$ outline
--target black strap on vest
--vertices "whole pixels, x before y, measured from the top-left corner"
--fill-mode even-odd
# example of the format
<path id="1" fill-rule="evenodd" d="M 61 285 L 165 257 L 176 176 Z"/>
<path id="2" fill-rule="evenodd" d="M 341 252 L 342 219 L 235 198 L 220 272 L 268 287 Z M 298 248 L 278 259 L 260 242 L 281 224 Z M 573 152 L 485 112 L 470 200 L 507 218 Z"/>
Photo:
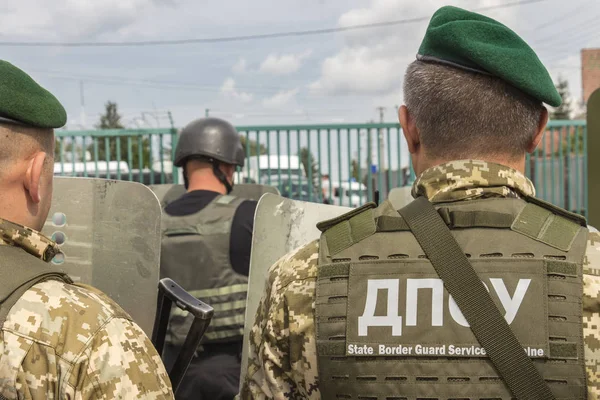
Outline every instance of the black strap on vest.
<path id="1" fill-rule="evenodd" d="M 444 221 L 430 202 L 425 197 L 420 197 L 399 211 L 447 289 L 453 297 L 470 326 L 479 343 L 483 346 L 494 365 L 513 395 L 520 400 L 551 400 L 555 399 L 548 385 L 544 380 L 532 361 L 527 355 L 506 321 L 494 303 L 490 295 Z"/>

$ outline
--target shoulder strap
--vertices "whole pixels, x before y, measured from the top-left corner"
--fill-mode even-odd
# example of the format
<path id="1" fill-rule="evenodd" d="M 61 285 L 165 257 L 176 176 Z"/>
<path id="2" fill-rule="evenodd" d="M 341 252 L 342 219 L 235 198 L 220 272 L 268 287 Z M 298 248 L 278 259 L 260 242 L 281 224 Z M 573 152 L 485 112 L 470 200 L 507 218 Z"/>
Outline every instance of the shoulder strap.
<path id="1" fill-rule="evenodd" d="M 14 246 L 6 245 L 1 247 L 0 252 L 0 328 L 2 327 L 7 317 L 10 310 L 24 293 L 37 283 L 48 280 L 57 280 L 69 283 L 73 283 L 67 274 L 62 271 L 53 268 L 41 260 L 26 253 L 20 248 Z"/>
<path id="2" fill-rule="evenodd" d="M 464 253 L 433 205 L 425 197 L 420 197 L 399 211 L 405 220 L 450 294 L 452 295 L 480 344 L 484 347 L 494 365 L 513 395 L 520 400 L 550 400 L 556 399 L 532 361 L 526 354 L 523 348 L 500 312 Z"/>

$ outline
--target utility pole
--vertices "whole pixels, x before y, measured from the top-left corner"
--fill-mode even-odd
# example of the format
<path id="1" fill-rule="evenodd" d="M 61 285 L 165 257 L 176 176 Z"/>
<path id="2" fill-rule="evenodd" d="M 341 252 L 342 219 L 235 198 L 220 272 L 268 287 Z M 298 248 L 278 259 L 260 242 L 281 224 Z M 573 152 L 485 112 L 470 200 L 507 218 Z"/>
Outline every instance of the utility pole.
<path id="1" fill-rule="evenodd" d="M 81 119 L 80 123 L 84 128 L 85 129 L 85 111 L 84 92 L 84 83 L 81 79 L 80 82 L 80 94 L 81 114 Z"/>
<path id="2" fill-rule="evenodd" d="M 379 167 L 381 171 L 385 171 L 385 149 L 384 136 L 383 129 L 379 129 L 379 152 L 380 152 L 378 156 Z M 385 107 L 379 106 L 381 107 L 376 107 L 379 112 L 379 116 L 380 118 L 379 123 L 383 124 L 384 122 L 384 117 Z"/>

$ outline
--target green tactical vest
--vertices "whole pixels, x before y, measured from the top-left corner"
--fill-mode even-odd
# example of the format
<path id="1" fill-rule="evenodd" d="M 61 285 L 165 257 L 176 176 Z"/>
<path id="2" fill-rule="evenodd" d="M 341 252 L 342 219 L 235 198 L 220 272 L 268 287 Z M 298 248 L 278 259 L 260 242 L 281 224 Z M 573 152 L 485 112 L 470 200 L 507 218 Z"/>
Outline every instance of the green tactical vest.
<path id="1" fill-rule="evenodd" d="M 197 213 L 184 216 L 173 216 L 163 213 L 162 224 L 161 267 L 161 278 L 169 277 L 179 284 L 191 294 L 214 308 L 214 316 L 209 327 L 204 336 L 201 344 L 237 341 L 243 337 L 248 278 L 234 271 L 230 259 L 230 240 L 232 223 L 237 208 L 245 200 L 230 196 L 219 196 Z M 166 342 L 180 347 L 183 343 L 194 318 L 190 314 L 173 307 L 170 317 Z"/>
<path id="2" fill-rule="evenodd" d="M 379 206 L 367 205 L 339 218 L 319 224 L 321 235 L 315 308 L 319 385 L 323 399 L 407 400 L 428 399 L 509 399 L 513 398 L 470 329 L 467 322 L 402 218 L 388 201 Z M 582 266 L 587 240 L 585 219 L 535 199 L 503 199 L 495 198 L 435 205 L 527 353 L 548 383 L 556 398 L 587 399 L 582 318 Z"/>
<path id="3" fill-rule="evenodd" d="M 0 245 L 0 328 L 2 327 L 12 307 L 26 291 L 36 284 L 48 280 L 58 280 L 67 283 L 73 283 L 66 273 L 56 269 L 52 268 L 45 262 L 40 259 L 28 254 L 22 249 L 18 247 L 9 245 Z"/>

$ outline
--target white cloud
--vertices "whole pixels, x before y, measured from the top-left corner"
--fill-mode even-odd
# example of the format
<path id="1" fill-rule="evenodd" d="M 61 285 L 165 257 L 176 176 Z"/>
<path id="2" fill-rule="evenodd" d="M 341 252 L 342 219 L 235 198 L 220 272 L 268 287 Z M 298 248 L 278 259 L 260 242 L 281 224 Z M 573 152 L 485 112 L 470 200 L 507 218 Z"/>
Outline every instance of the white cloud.
<path id="1" fill-rule="evenodd" d="M 253 98 L 252 94 L 246 92 L 238 91 L 236 88 L 235 80 L 232 78 L 227 78 L 224 82 L 220 89 L 221 93 L 227 98 L 233 99 L 241 102 L 246 103 L 250 102 Z"/>
<path id="2" fill-rule="evenodd" d="M 387 55 L 378 54 L 377 50 L 367 47 L 346 47 L 337 54 L 328 58 L 323 62 L 321 70 L 321 78 L 309 86 L 313 92 L 332 94 L 379 94 L 386 93 L 399 87 L 403 73 L 403 67 L 407 62 L 406 58 L 395 54 Z"/>
<path id="3" fill-rule="evenodd" d="M 284 106 L 288 104 L 297 94 L 299 90 L 297 87 L 293 89 L 280 91 L 273 96 L 262 101 L 264 106 L 270 108 L 279 108 Z"/>
<path id="4" fill-rule="evenodd" d="M 395 93 L 401 88 L 404 72 L 408 64 L 414 60 L 429 20 L 434 11 L 449 1 L 431 0 L 408 1 L 402 0 L 372 0 L 368 7 L 352 9 L 340 16 L 338 23 L 340 27 L 412 18 L 427 17 L 421 21 L 371 29 L 361 29 L 342 33 L 345 46 L 335 54 L 325 59 L 321 66 L 320 78 L 309 85 L 312 92 L 321 94 L 366 95 L 384 95 Z M 499 4 L 495 0 L 473 0 L 463 6 L 470 9 Z M 515 11 L 512 9 L 508 11 L 503 10 L 489 15 L 508 24 Z"/>
<path id="5" fill-rule="evenodd" d="M 276 75 L 287 75 L 295 72 L 299 70 L 303 62 L 312 54 L 311 49 L 298 54 L 284 54 L 280 55 L 274 54 L 270 54 L 262 63 L 259 70 L 264 73 L 268 73 Z"/>
<path id="6" fill-rule="evenodd" d="M 239 58 L 235 65 L 232 68 L 232 72 L 239 74 L 245 73 L 247 69 L 247 62 L 245 58 Z"/>
<path id="7" fill-rule="evenodd" d="M 38 39 L 43 36 L 46 40 L 73 40 L 97 36 L 107 33 L 111 34 L 127 27 L 135 22 L 144 14 L 167 2 L 155 0 L 54 0 L 51 5 L 44 0 L 22 0 L 4 10 L 0 14 L 0 34 L 15 37 L 34 38 Z"/>

